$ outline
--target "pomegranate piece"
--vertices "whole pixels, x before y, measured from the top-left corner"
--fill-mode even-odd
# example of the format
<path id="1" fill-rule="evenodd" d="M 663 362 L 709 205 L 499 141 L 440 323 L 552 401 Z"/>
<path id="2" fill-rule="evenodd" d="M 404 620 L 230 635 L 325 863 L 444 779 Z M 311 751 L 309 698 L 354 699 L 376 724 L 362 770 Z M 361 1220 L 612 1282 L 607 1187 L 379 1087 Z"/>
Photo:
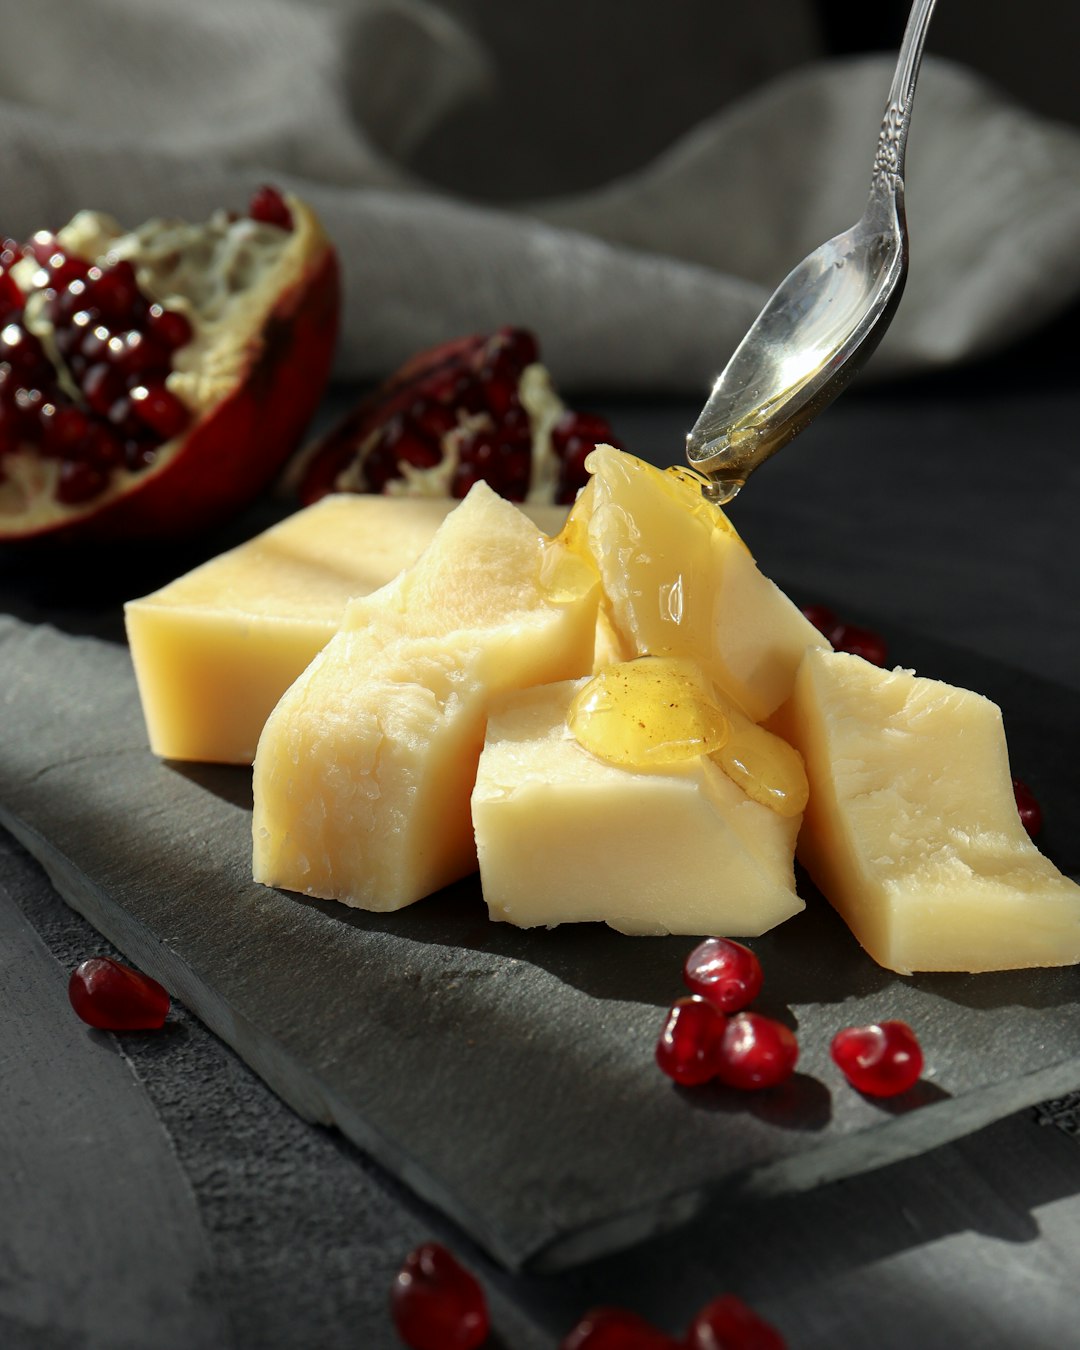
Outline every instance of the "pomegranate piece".
<path id="1" fill-rule="evenodd" d="M 902 1021 L 892 1020 L 860 1027 L 848 1027 L 837 1033 L 831 1044 L 832 1057 L 850 1083 L 859 1091 L 871 1096 L 890 1097 L 906 1091 L 919 1080 L 924 1062 L 921 1047 L 912 1029 Z"/>
<path id="2" fill-rule="evenodd" d="M 779 1332 L 735 1295 L 724 1295 L 712 1301 L 701 1310 L 690 1327 L 684 1343 L 686 1350 L 786 1350 L 786 1344 Z"/>
<path id="3" fill-rule="evenodd" d="M 462 497 L 481 478 L 507 499 L 570 503 L 588 480 L 583 461 L 598 441 L 617 445 L 606 419 L 565 409 L 540 361 L 537 339 L 525 329 L 505 327 L 490 335 L 461 337 L 415 355 L 322 438 L 305 449 L 290 469 L 289 480 L 305 506 L 332 492 L 345 491 Z"/>
<path id="4" fill-rule="evenodd" d="M 888 656 L 887 644 L 879 633 L 861 626 L 842 621 L 832 609 L 820 604 L 812 603 L 802 607 L 801 612 L 826 638 L 835 650 L 859 656 L 873 664 L 884 667 Z"/>
<path id="5" fill-rule="evenodd" d="M 96 1028 L 117 1031 L 157 1029 L 163 1025 L 170 1007 L 170 996 L 160 984 L 149 977 L 108 957 L 94 957 L 83 961 L 71 975 L 68 988 L 69 999 L 75 1012 L 83 1021 Z"/>
<path id="6" fill-rule="evenodd" d="M 746 1008 L 760 992 L 763 981 L 763 972 L 757 956 L 745 945 L 729 939 L 709 937 L 694 948 L 685 961 L 683 976 L 688 989 L 714 1004 L 722 1013 L 733 1013 Z"/>
<path id="7" fill-rule="evenodd" d="M 789 1078 L 793 1072 L 798 1058 L 798 1043 L 794 1033 L 780 1022 L 755 1012 L 744 1011 L 729 1019 L 725 1025 L 717 1058 L 716 1075 L 725 1085 L 743 1090 L 758 1090 L 775 1086 Z"/>
<path id="8" fill-rule="evenodd" d="M 299 441 L 330 375 L 340 304 L 336 255 L 312 211 L 298 200 L 264 187 L 242 218 L 219 212 L 202 225 L 155 219 L 127 233 L 110 217 L 83 211 L 56 233 L 40 231 L 24 246 L 7 239 L 0 255 L 0 541 L 33 537 L 104 538 L 190 534 L 228 518 L 269 484 Z"/>
<path id="9" fill-rule="evenodd" d="M 725 1019 L 712 1003 L 696 995 L 676 1000 L 670 1009 L 656 1047 L 656 1059 L 661 1070 L 676 1082 L 686 1086 L 696 1086 L 709 1080 L 716 1075 L 721 1042 L 725 1032 Z"/>
<path id="10" fill-rule="evenodd" d="M 395 1278 L 391 1292 L 391 1310 L 394 1324 L 401 1339 L 412 1350 L 474 1350 L 487 1340 L 490 1325 L 486 1299 L 480 1284 L 446 1247 L 434 1242 L 422 1245 L 409 1254 Z"/>
<path id="11" fill-rule="evenodd" d="M 614 1307 L 601 1307 L 589 1310 L 560 1343 L 559 1350 L 679 1350 L 678 1343 L 658 1330 L 638 1315 L 626 1310 Z"/>
<path id="12" fill-rule="evenodd" d="M 1043 819 L 1041 805 L 1029 786 L 1023 780 L 1013 777 L 1012 782 L 1018 812 L 1022 823 L 1029 836 L 1034 837 L 1040 833 L 1043 823 Z"/>
<path id="13" fill-rule="evenodd" d="M 840 622 L 830 635 L 830 640 L 835 650 L 859 656 L 874 665 L 884 667 L 887 661 L 888 652 L 886 643 L 882 636 L 874 631 L 857 625 Z"/>

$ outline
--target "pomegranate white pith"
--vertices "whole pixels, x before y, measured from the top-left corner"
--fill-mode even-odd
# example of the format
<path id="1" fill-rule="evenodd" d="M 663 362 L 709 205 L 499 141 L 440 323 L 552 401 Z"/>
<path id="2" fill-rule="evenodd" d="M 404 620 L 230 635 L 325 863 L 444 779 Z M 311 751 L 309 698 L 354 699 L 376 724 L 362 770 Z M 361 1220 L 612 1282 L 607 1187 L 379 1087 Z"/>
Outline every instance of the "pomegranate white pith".
<path id="1" fill-rule="evenodd" d="M 273 477 L 303 431 L 326 384 L 336 336 L 338 296 L 336 257 L 316 217 L 303 202 L 272 193 L 279 210 L 236 218 L 220 211 L 203 224 L 154 219 L 129 232 L 101 213 L 82 211 L 54 236 L 42 231 L 24 248 L 24 255 L 0 267 L 9 306 L 0 343 L 0 538 L 21 538 L 44 533 L 114 535 L 182 533 L 220 520 L 242 505 Z M 11 312 L 13 287 L 26 299 L 21 312 Z M 112 283 L 101 310 L 94 300 Z M 73 428 L 66 443 L 56 426 Z"/>

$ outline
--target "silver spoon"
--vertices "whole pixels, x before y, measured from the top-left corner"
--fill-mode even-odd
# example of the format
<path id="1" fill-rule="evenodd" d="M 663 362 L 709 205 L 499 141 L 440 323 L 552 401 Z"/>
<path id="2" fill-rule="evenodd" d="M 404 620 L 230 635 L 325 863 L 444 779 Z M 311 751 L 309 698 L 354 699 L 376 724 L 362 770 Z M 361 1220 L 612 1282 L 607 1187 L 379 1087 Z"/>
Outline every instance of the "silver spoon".
<path id="1" fill-rule="evenodd" d="M 705 494 L 720 504 L 731 501 L 754 469 L 794 437 L 843 390 L 880 341 L 899 303 L 908 268 L 908 243 L 904 205 L 904 161 L 913 97 L 926 34 L 936 0 L 914 0 L 908 19 L 874 157 L 868 203 L 861 220 L 811 253 L 781 283 L 728 362 L 687 440 L 687 457 L 691 467 L 713 479 Z"/>

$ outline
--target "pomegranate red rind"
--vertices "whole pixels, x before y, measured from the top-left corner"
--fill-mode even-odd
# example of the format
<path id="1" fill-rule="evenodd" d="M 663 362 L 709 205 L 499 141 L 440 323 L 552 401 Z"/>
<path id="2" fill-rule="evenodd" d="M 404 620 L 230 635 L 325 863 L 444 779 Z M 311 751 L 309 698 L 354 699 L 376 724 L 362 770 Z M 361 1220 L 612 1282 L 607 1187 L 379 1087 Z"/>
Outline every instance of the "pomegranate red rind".
<path id="1" fill-rule="evenodd" d="M 480 479 L 509 500 L 570 503 L 588 479 L 583 460 L 598 442 L 617 444 L 605 419 L 565 408 L 540 362 L 537 340 L 526 330 L 508 327 L 491 334 L 458 338 L 416 354 L 298 457 L 288 473 L 289 484 L 305 506 L 334 491 L 461 497 Z"/>
<path id="2" fill-rule="evenodd" d="M 31 418 L 7 411 L 8 442 L 0 434 L 0 521 L 0 539 L 93 539 L 180 536 L 226 520 L 272 481 L 304 432 L 328 380 L 338 333 L 340 288 L 336 255 L 315 216 L 304 203 L 268 188 L 257 194 L 249 217 L 216 217 L 204 227 L 152 221 L 127 235 L 106 218 L 83 212 L 61 235 L 85 244 L 86 252 L 65 254 L 54 236 L 39 233 L 12 265 L 23 283 L 35 257 L 48 259 L 9 338 L 30 334 L 51 365 L 58 416 L 45 406 Z M 170 309 L 135 279 L 135 269 L 164 259 L 165 274 L 191 315 Z M 167 272 L 171 229 L 196 244 L 173 276 Z M 8 363 L 0 366 L 21 401 L 33 395 L 32 383 Z M 91 314 L 105 313 L 76 332 L 80 288 L 86 285 Z M 202 238 L 221 271 L 198 273 Z M 66 435 L 83 436 L 82 449 L 73 463 L 64 458 Z M 230 268 L 231 250 L 249 242 L 249 266 Z M 125 299 L 136 300 L 138 317 L 126 332 Z M 10 306 L 13 277 L 5 270 L 4 302 Z M 193 319 L 205 324 L 189 347 Z M 143 367 L 151 369 L 150 379 L 136 378 Z M 10 265 L 14 246 L 3 252 Z M 88 417 L 93 445 L 86 441 Z"/>

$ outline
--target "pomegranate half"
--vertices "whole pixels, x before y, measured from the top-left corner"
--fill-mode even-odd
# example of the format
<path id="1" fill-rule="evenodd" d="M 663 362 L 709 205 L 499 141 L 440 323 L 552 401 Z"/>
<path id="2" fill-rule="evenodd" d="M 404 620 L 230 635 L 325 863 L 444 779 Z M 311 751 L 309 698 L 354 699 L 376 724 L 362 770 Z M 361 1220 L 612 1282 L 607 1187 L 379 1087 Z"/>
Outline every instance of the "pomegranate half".
<path id="1" fill-rule="evenodd" d="M 331 491 L 461 497 L 480 479 L 512 501 L 571 503 L 588 478 L 583 462 L 598 441 L 618 445 L 605 418 L 569 410 L 560 399 L 541 360 L 536 337 L 525 329 L 505 327 L 492 334 L 461 337 L 416 354 L 361 402 L 322 438 L 304 450 L 287 472 L 286 483 L 306 506 Z"/>
<path id="2" fill-rule="evenodd" d="M 41 230 L 25 245 L 7 239 L 0 248 L 0 541 L 59 535 L 65 539 L 179 536 L 221 522 L 250 501 L 273 479 L 302 436 L 327 384 L 337 338 L 341 292 L 336 254 L 313 211 L 300 200 L 264 186 L 255 196 L 245 217 L 218 212 L 202 225 L 154 219 L 129 232 L 101 213 L 83 211 L 55 234 Z"/>

